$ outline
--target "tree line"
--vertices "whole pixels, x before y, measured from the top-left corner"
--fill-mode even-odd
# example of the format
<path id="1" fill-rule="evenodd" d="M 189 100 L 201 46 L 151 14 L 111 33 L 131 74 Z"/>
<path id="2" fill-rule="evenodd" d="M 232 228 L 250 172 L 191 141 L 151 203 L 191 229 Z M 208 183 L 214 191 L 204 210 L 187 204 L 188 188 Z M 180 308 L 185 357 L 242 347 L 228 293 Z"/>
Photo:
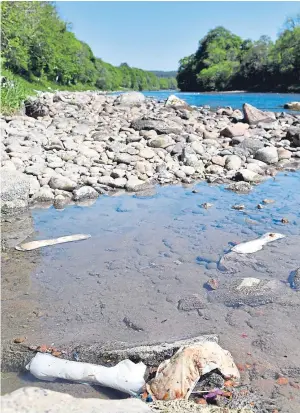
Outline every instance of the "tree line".
<path id="1" fill-rule="evenodd" d="M 61 20 L 53 2 L 26 1 L 22 2 L 4 1 L 1 5 L 2 22 L 1 29 L 1 43 L 2 67 L 32 82 L 45 80 L 67 86 L 86 85 L 104 90 L 117 90 L 124 89 L 145 90 L 174 89 L 178 86 L 175 77 L 159 77 L 149 71 L 133 68 L 124 63 L 117 67 L 105 62 L 99 58 L 95 57 L 89 45 L 77 39 L 75 35 L 71 30 L 71 25 Z"/>
<path id="2" fill-rule="evenodd" d="M 177 76 L 178 86 L 182 91 L 217 91 L 236 90 L 259 91 L 300 91 L 300 13 L 297 17 L 287 20 L 283 29 L 274 43 L 268 36 L 261 36 L 258 41 L 244 40 L 223 27 L 218 27 L 212 30 L 200 41 L 196 53 L 181 59 Z"/>

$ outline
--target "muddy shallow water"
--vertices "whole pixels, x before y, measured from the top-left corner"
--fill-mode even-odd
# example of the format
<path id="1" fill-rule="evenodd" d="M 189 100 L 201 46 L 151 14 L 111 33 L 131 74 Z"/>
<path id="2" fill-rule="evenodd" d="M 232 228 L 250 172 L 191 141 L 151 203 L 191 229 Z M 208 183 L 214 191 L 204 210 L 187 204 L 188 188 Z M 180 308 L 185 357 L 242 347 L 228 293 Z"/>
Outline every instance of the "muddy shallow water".
<path id="1" fill-rule="evenodd" d="M 208 333 L 218 333 L 221 346 L 231 351 L 236 362 L 241 364 L 243 383 L 250 383 L 266 397 L 274 397 L 274 390 L 284 412 L 296 412 L 300 391 L 297 387 L 300 379 L 300 292 L 293 289 L 287 281 L 291 272 L 300 266 L 300 191 L 300 172 L 286 174 L 282 173 L 258 186 L 249 195 L 239 195 L 226 190 L 221 186 L 211 186 L 205 183 L 186 188 L 173 186 L 157 187 L 155 195 L 100 197 L 91 207 L 70 206 L 61 211 L 52 208 L 31 210 L 32 220 L 29 225 L 33 232 L 28 239 L 43 239 L 78 233 L 89 233 L 92 237 L 88 240 L 45 248 L 29 252 L 9 251 L 4 254 L 2 266 L 2 340 L 11 340 L 15 337 L 26 336 L 26 342 L 37 345 L 46 343 L 61 348 L 70 343 L 85 344 L 110 342 L 114 340 L 128 342 L 157 342 Z M 256 277 L 265 280 L 277 280 L 281 282 L 280 298 L 252 304 L 232 306 L 225 300 L 205 288 L 205 283 L 211 278 L 217 279 L 223 289 L 234 280 L 244 277 Z M 268 245 L 248 259 L 244 256 L 233 263 L 234 270 L 229 273 L 220 271 L 217 264 L 224 253 L 235 243 L 252 239 L 270 231 L 284 233 L 286 237 Z M 202 310 L 182 311 L 178 309 L 178 300 L 197 293 L 203 302 Z M 25 378 L 16 382 L 8 375 L 2 380 L 3 393 L 27 382 Z M 16 240 L 14 235 L 7 236 L 12 224 L 5 222 L 3 236 L 9 238 L 9 247 L 29 235 L 23 231 Z M 275 381 L 281 373 L 296 386 L 277 387 Z M 266 205 L 261 210 L 256 207 L 265 198 L 275 199 L 275 203 Z M 238 211 L 230 208 L 235 204 L 245 204 L 245 211 Z M 214 205 L 206 210 L 201 205 L 207 201 Z M 283 217 L 288 219 L 288 224 L 280 223 Z"/>

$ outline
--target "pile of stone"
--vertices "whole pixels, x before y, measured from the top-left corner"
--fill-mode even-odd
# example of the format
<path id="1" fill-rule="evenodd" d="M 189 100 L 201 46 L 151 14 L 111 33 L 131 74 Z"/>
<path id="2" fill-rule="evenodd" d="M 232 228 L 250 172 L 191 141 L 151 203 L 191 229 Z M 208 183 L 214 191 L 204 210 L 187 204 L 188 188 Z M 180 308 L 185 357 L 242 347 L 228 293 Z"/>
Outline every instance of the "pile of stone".
<path id="1" fill-rule="evenodd" d="M 2 207 L 7 212 L 25 207 L 28 203 L 52 202 L 58 209 L 70 202 L 96 198 L 100 194 L 123 190 L 134 192 L 147 189 L 156 183 L 163 184 L 190 183 L 196 180 L 205 179 L 209 182 L 220 182 L 241 181 L 250 184 L 257 183 L 281 169 L 295 167 L 300 164 L 300 116 L 286 113 L 266 113 L 245 103 L 243 112 L 229 108 L 212 111 L 206 108 L 191 107 L 174 96 L 163 102 L 145 98 L 141 93 L 133 92 L 117 96 L 108 96 L 94 92 L 59 92 L 40 94 L 37 98 L 25 103 L 26 116 L 1 116 L 2 152 Z"/>

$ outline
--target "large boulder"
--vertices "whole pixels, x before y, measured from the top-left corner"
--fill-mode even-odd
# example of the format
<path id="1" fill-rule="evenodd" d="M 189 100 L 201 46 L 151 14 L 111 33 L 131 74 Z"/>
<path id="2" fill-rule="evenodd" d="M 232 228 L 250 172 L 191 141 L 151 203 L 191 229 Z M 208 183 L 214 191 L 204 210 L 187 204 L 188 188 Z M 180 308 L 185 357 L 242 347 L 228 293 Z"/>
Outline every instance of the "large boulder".
<path id="1" fill-rule="evenodd" d="M 169 133 L 179 134 L 183 131 L 179 124 L 173 121 L 169 120 L 165 120 L 143 119 L 136 119 L 138 120 L 134 120 L 131 124 L 131 128 L 132 128 L 139 131 L 142 130 L 153 130 L 157 132 L 159 134 L 171 134 Z"/>
<path id="2" fill-rule="evenodd" d="M 264 147 L 266 148 L 259 149 L 255 154 L 255 159 L 257 159 L 268 164 L 278 163 L 278 153 L 276 148 L 274 147 Z"/>
<path id="3" fill-rule="evenodd" d="M 257 124 L 262 121 L 272 121 L 276 119 L 275 113 L 271 112 L 265 112 L 260 110 L 249 104 L 245 103 L 243 106 L 244 120 L 251 125 L 253 125 Z"/>
<path id="4" fill-rule="evenodd" d="M 296 102 L 291 102 L 284 105 L 284 107 L 285 109 L 294 110 L 300 111 L 300 102 L 294 101 Z"/>
<path id="5" fill-rule="evenodd" d="M 138 92 L 128 92 L 118 96 L 115 101 L 115 104 L 123 106 L 130 106 L 128 107 L 134 106 L 138 106 L 142 104 L 145 100 L 145 97 L 142 93 Z"/>
<path id="6" fill-rule="evenodd" d="M 99 195 L 97 191 L 93 188 L 89 186 L 84 186 L 80 188 L 73 191 L 73 197 L 74 201 L 80 201 L 86 199 L 94 199 L 98 198 Z"/>
<path id="7" fill-rule="evenodd" d="M 24 387 L 6 395 L 1 398 L 1 411 L 4 413 L 23 413 L 27 412 L 42 413 L 93 413 L 97 412 L 108 413 L 152 413 L 151 408 L 144 402 L 136 398 L 132 398 L 117 400 L 108 400 L 96 398 L 78 398 L 71 395 L 35 387 Z"/>
<path id="8" fill-rule="evenodd" d="M 1 212 L 4 214 L 11 214 L 18 213 L 24 210 L 28 207 L 28 203 L 30 190 L 30 182 L 27 176 L 19 171 L 6 168 L 1 168 Z"/>

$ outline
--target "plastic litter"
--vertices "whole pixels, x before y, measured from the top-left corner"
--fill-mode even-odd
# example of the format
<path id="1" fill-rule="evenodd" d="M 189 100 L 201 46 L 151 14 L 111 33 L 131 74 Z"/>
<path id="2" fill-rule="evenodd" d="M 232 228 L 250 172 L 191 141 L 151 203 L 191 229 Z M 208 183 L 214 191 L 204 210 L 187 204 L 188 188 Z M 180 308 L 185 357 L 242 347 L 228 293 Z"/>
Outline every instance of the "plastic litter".
<path id="1" fill-rule="evenodd" d="M 267 233 L 261 236 L 261 237 L 254 240 L 238 244 L 231 249 L 231 251 L 236 252 L 240 254 L 244 254 L 253 253 L 262 250 L 263 246 L 268 243 L 285 237 L 285 235 L 278 233 Z"/>
<path id="2" fill-rule="evenodd" d="M 51 354 L 37 353 L 33 359 L 27 364 L 26 369 L 38 379 L 48 381 L 53 381 L 56 379 L 64 379 L 72 381 L 97 384 L 105 387 L 109 387 L 132 395 L 139 393 L 145 384 L 144 377 L 146 370 L 146 366 L 142 361 L 136 364 L 128 359 L 122 361 L 113 367 L 108 367 L 86 363 L 66 360 L 54 357 Z"/>
<path id="3" fill-rule="evenodd" d="M 217 369 L 227 379 L 233 379 L 239 382 L 240 375 L 231 355 L 228 351 L 223 349 L 216 342 L 204 342 L 206 343 L 196 344 L 180 348 L 172 358 L 161 363 L 156 373 L 156 377 L 149 381 L 146 385 L 147 390 L 154 400 L 161 400 L 188 399 L 194 388 L 201 376 Z"/>
<path id="4" fill-rule="evenodd" d="M 53 239 L 39 240 L 26 243 L 16 246 L 15 249 L 21 251 L 28 251 L 36 249 L 43 247 L 48 246 L 64 243 L 75 241 L 83 240 L 87 239 L 91 237 L 91 235 L 87 234 L 76 234 L 74 235 L 66 236 Z"/>

